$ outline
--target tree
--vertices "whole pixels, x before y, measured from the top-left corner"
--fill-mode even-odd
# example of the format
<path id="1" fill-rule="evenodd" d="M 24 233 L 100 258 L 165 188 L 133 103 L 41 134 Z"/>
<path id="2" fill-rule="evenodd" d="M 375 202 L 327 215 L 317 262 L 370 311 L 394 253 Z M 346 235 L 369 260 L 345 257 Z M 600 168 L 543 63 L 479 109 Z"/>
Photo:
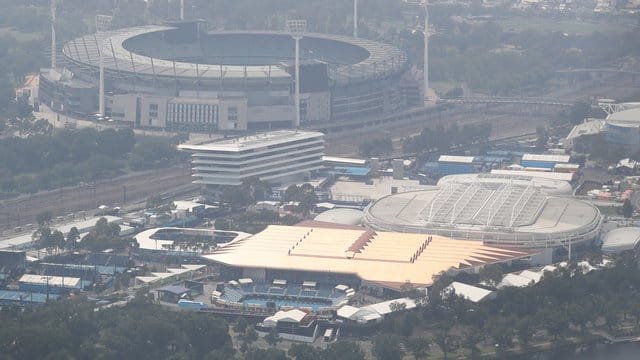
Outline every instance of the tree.
<path id="1" fill-rule="evenodd" d="M 625 200 L 622 207 L 622 213 L 625 218 L 631 218 L 633 215 L 634 208 L 629 199 L 625 199 Z"/>
<path id="2" fill-rule="evenodd" d="M 32 235 L 32 240 L 35 242 L 38 249 L 47 248 L 51 248 L 51 229 L 47 226 L 42 225 Z"/>
<path id="3" fill-rule="evenodd" d="M 374 341 L 373 352 L 376 358 L 383 360 L 398 360 L 402 359 L 403 352 L 400 346 L 400 342 L 398 337 L 394 335 L 380 334 L 375 337 Z"/>
<path id="4" fill-rule="evenodd" d="M 446 325 L 443 329 L 437 331 L 435 335 L 434 341 L 440 348 L 443 354 L 444 360 L 447 360 L 449 353 L 455 350 L 455 339 L 450 333 L 450 325 Z"/>
<path id="5" fill-rule="evenodd" d="M 288 355 L 296 360 L 316 360 L 333 359 L 337 359 L 334 357 L 324 357 L 324 351 L 313 346 L 306 344 L 301 344 L 295 343 L 290 346 L 288 351 Z"/>
<path id="6" fill-rule="evenodd" d="M 239 316 L 236 320 L 234 324 L 234 330 L 239 334 L 243 334 L 246 332 L 249 325 L 244 316 Z"/>
<path id="7" fill-rule="evenodd" d="M 255 329 L 255 328 L 251 326 L 246 331 L 240 338 L 242 340 L 243 344 L 249 347 L 258 339 L 258 334 Z"/>
<path id="8" fill-rule="evenodd" d="M 491 265 L 486 265 L 481 268 L 479 275 L 481 280 L 486 282 L 492 286 L 496 286 L 502 279 L 504 272 L 499 264 L 489 264 Z"/>
<path id="9" fill-rule="evenodd" d="M 357 343 L 346 341 L 340 341 L 335 343 L 330 344 L 325 350 L 323 359 L 329 359 L 352 360 L 365 360 L 365 354 Z"/>
<path id="10" fill-rule="evenodd" d="M 547 149 L 547 144 L 549 140 L 549 135 L 548 131 L 544 127 L 540 126 L 536 128 L 536 133 L 537 135 L 535 149 L 538 151 L 543 151 Z"/>
<path id="11" fill-rule="evenodd" d="M 69 231 L 66 238 L 66 246 L 69 248 L 76 248 L 77 244 L 78 239 L 79 241 L 80 235 L 78 229 L 74 225 Z"/>
<path id="12" fill-rule="evenodd" d="M 429 340 L 423 337 L 419 337 L 415 338 L 409 338 L 405 343 L 407 348 L 412 354 L 416 360 L 427 357 L 428 353 L 428 349 L 430 344 Z"/>
<path id="13" fill-rule="evenodd" d="M 286 353 L 282 350 L 271 348 L 267 349 L 250 349 L 245 356 L 245 360 L 287 360 Z"/>
<path id="14" fill-rule="evenodd" d="M 462 339 L 462 346 L 470 350 L 470 359 L 476 359 L 480 357 L 480 350 L 477 345 L 482 339 L 482 334 L 473 330 L 469 330 L 464 333 Z"/>
<path id="15" fill-rule="evenodd" d="M 50 225 L 52 220 L 53 215 L 51 211 L 44 211 L 37 214 L 36 217 L 37 224 L 40 226 Z"/>
<path id="16" fill-rule="evenodd" d="M 54 230 L 51 234 L 48 242 L 51 249 L 59 249 L 64 247 L 65 243 L 65 239 L 64 235 L 61 231 L 57 230 Z"/>
<path id="17" fill-rule="evenodd" d="M 281 339 L 278 332 L 276 328 L 272 328 L 269 333 L 265 336 L 265 340 L 268 344 L 273 346 L 275 347 L 280 340 L 281 342 Z"/>
<path id="18" fill-rule="evenodd" d="M 576 125 L 581 123 L 587 118 L 588 118 L 591 112 L 591 107 L 589 103 L 582 101 L 580 101 L 573 104 L 569 110 L 568 119 L 572 125 Z"/>

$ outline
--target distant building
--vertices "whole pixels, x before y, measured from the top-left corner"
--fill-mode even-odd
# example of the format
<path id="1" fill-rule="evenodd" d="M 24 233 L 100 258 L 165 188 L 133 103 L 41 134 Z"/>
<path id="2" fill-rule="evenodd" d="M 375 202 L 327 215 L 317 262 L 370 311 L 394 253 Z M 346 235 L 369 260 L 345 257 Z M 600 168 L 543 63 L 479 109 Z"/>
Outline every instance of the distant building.
<path id="1" fill-rule="evenodd" d="M 272 183 L 308 178 L 313 173 L 323 168 L 324 143 L 323 134 L 318 132 L 287 130 L 281 130 L 261 134 L 196 145 L 183 144 L 178 148 L 192 153 L 192 171 L 195 184 L 208 185 L 241 185 L 243 180 L 253 177 Z"/>

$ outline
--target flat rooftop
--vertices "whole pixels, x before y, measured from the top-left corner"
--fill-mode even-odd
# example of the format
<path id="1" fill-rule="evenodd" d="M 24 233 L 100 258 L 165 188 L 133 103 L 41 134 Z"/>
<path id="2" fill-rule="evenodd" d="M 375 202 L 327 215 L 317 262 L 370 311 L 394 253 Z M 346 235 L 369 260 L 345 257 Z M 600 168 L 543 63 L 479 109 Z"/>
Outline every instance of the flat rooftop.
<path id="1" fill-rule="evenodd" d="M 237 152 L 263 148 L 264 147 L 288 143 L 301 140 L 319 138 L 323 137 L 324 134 L 320 132 L 293 130 L 279 130 L 270 132 L 247 136 L 204 143 L 195 145 L 191 144 L 183 144 L 178 146 L 179 149 L 191 151 L 210 151 L 233 152 Z"/>
<path id="2" fill-rule="evenodd" d="M 466 268 L 531 256 L 532 251 L 488 246 L 479 241 L 463 241 L 435 235 L 385 232 L 378 232 L 362 229 L 302 226 L 283 226 L 271 225 L 258 234 L 231 243 L 204 257 L 215 262 L 234 267 L 296 271 L 350 274 L 356 275 L 363 280 L 376 283 L 386 287 L 397 289 L 408 281 L 415 285 L 426 286 L 431 285 L 433 277 L 443 271 Z"/>

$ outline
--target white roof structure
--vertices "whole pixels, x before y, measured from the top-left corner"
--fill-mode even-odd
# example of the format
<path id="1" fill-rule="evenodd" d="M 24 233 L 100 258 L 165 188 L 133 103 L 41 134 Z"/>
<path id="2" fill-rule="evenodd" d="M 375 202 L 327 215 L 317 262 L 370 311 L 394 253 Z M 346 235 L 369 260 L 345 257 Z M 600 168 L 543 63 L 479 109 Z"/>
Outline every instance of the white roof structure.
<path id="1" fill-rule="evenodd" d="M 528 270 L 523 270 L 519 275 L 530 279 L 534 281 L 534 283 L 538 283 L 542 278 L 543 274 L 539 272 L 535 272 Z"/>
<path id="2" fill-rule="evenodd" d="M 535 280 L 530 277 L 520 275 L 511 273 L 512 274 L 506 274 L 501 281 L 496 287 L 499 289 L 506 287 L 525 287 L 536 284 L 539 280 L 541 278 L 538 278 L 538 281 Z"/>
<path id="3" fill-rule="evenodd" d="M 640 243 L 640 227 L 623 227 L 607 232 L 602 238 L 602 251 L 609 253 L 618 253 L 623 251 L 632 250 L 637 247 L 638 243 Z"/>
<path id="4" fill-rule="evenodd" d="M 288 143 L 301 140 L 323 137 L 324 134 L 319 132 L 295 130 L 279 130 L 259 134 L 201 144 L 196 145 L 184 144 L 178 146 L 179 149 L 191 151 L 207 151 L 232 152 L 241 152 L 265 148 L 269 146 Z"/>
<path id="5" fill-rule="evenodd" d="M 409 298 L 398 298 L 400 299 L 389 300 L 387 301 L 369 305 L 359 308 L 348 305 L 343 306 L 337 310 L 337 315 L 343 318 L 363 323 L 374 320 L 380 320 L 386 315 L 393 312 L 414 309 L 416 305 L 415 301 Z"/>
<path id="6" fill-rule="evenodd" d="M 265 327 L 275 327 L 278 322 L 299 323 L 309 314 L 301 310 L 297 309 L 292 309 L 284 311 L 286 310 L 279 311 L 272 316 L 268 317 L 262 322 Z"/>
<path id="7" fill-rule="evenodd" d="M 363 159 L 349 158 L 342 157 L 328 156 L 323 156 L 322 159 L 324 162 L 344 165 L 347 166 L 365 166 L 367 161 L 367 160 Z"/>
<path id="8" fill-rule="evenodd" d="M 438 162 L 460 163 L 465 163 L 469 164 L 473 163 L 473 162 L 475 158 L 474 156 L 468 156 L 446 155 L 441 155 L 438 160 Z"/>
<path id="9" fill-rule="evenodd" d="M 604 128 L 605 124 L 605 120 L 592 120 L 574 126 L 570 132 L 565 139 L 571 140 L 579 137 L 585 135 L 592 135 L 600 133 Z"/>
<path id="10" fill-rule="evenodd" d="M 328 210 L 321 213 L 314 218 L 315 221 L 318 221 L 332 223 L 348 225 L 361 225 L 364 214 L 363 211 L 357 209 L 345 208 L 333 208 L 335 209 Z"/>
<path id="11" fill-rule="evenodd" d="M 81 289 L 81 279 L 74 277 L 50 276 L 41 275 L 33 274 L 25 274 L 17 281 L 20 283 L 32 285 L 56 287 L 60 288 L 77 289 Z"/>
<path id="12" fill-rule="evenodd" d="M 528 153 L 523 155 L 522 161 L 540 161 L 547 162 L 564 163 L 568 163 L 570 160 L 570 155 L 552 154 L 532 154 Z"/>
<path id="13" fill-rule="evenodd" d="M 466 299 L 470 301 L 476 303 L 493 297 L 496 295 L 493 291 L 470 285 L 459 282 L 452 282 L 445 290 L 446 292 L 450 292 L 454 293 L 458 296 Z"/>

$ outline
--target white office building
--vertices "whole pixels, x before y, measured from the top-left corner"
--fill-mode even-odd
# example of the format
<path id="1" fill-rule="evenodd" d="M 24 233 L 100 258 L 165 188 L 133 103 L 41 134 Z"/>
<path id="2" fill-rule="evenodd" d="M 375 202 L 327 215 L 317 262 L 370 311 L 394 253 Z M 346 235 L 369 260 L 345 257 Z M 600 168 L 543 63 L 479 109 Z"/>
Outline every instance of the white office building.
<path id="1" fill-rule="evenodd" d="M 267 133 L 195 145 L 185 144 L 178 146 L 182 150 L 192 152 L 192 175 L 196 184 L 211 185 L 240 185 L 244 179 L 256 176 L 262 180 L 272 183 L 277 183 L 307 177 L 312 173 L 322 168 L 322 158 L 324 154 L 324 143 L 323 134 L 318 132 L 287 130 L 281 130 Z"/>

